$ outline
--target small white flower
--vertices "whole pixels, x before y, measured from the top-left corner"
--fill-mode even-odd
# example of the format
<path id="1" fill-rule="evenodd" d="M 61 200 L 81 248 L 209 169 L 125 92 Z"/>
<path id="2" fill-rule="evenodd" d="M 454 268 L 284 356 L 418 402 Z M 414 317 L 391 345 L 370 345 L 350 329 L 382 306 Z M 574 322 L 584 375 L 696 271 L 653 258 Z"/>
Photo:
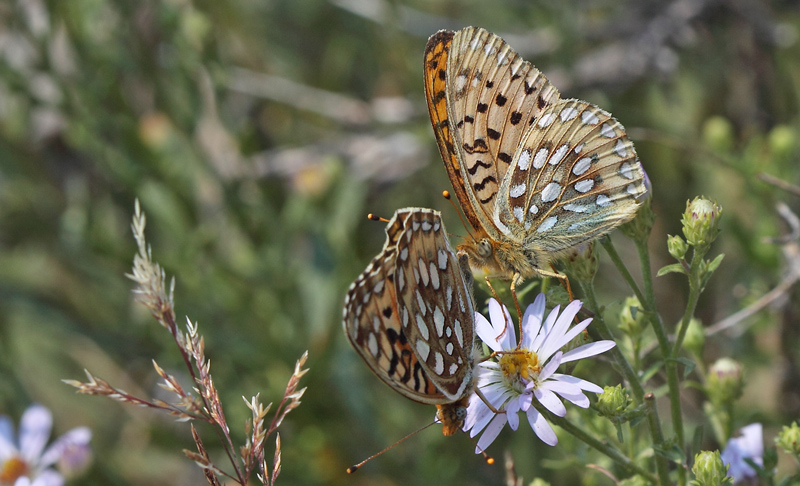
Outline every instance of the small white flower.
<path id="1" fill-rule="evenodd" d="M 757 476 L 756 471 L 743 459 L 749 459 L 760 466 L 763 466 L 763 456 L 764 452 L 763 441 L 763 431 L 761 423 L 755 423 L 741 428 L 741 437 L 731 438 L 728 442 L 721 455 L 723 463 L 730 466 L 727 475 L 734 478 L 734 484 L 736 484 Z"/>
<path id="2" fill-rule="evenodd" d="M 67 432 L 45 449 L 52 427 L 52 414 L 46 407 L 39 405 L 32 405 L 24 413 L 21 419 L 18 442 L 14 440 L 13 423 L 8 416 L 0 416 L 0 486 L 62 486 L 65 481 L 64 476 L 50 467 L 58 463 L 66 475 L 88 464 L 91 432 L 87 427 L 77 427 Z"/>
<path id="3" fill-rule="evenodd" d="M 513 431 L 519 427 L 518 411 L 524 412 L 534 432 L 544 443 L 553 446 L 558 442 L 555 432 L 545 418 L 531 405 L 534 398 L 553 414 L 563 417 L 566 413 L 562 398 L 582 408 L 587 408 L 590 403 L 583 391 L 602 393 L 602 388 L 590 382 L 568 375 L 555 373 L 560 364 L 597 355 L 614 347 L 615 342 L 607 340 L 587 344 L 565 352 L 560 351 L 590 324 L 592 319 L 587 319 L 570 329 L 570 325 L 582 305 L 580 301 L 572 301 L 559 316 L 559 307 L 554 308 L 545 320 L 545 295 L 539 294 L 532 305 L 528 306 L 522 320 L 522 341 L 518 349 L 512 319 L 506 308 L 493 299 L 489 303 L 490 321 L 476 312 L 476 332 L 493 352 L 505 351 L 498 360 L 482 362 L 476 369 L 478 376 L 477 386 L 494 407 L 507 413 L 495 414 L 476 394 L 471 397 L 464 428 L 473 437 L 484 431 L 477 444 L 476 452 L 486 449 L 496 438 L 507 422 Z"/>

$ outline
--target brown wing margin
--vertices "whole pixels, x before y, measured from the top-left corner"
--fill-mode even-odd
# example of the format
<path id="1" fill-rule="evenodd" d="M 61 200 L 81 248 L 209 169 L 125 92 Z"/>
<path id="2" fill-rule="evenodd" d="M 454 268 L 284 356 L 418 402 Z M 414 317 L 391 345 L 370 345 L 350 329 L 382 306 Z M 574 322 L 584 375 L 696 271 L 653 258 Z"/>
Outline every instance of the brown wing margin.
<path id="1" fill-rule="evenodd" d="M 483 227 L 473 210 L 465 188 L 465 183 L 462 176 L 460 166 L 447 112 L 447 64 L 449 53 L 455 33 L 451 31 L 442 30 L 430 37 L 425 50 L 424 79 L 426 98 L 432 125 L 445 167 L 457 198 L 471 226 L 477 230 Z"/>

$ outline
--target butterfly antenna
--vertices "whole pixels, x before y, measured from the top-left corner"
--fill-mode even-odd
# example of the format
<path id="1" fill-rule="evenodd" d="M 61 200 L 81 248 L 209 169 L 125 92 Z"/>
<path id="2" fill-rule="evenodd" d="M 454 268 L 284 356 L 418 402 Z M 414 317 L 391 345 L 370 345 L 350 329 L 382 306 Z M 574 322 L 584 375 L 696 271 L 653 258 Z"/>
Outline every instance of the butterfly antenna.
<path id="1" fill-rule="evenodd" d="M 377 453 L 371 456 L 359 463 L 355 465 L 350 467 L 346 470 L 349 475 L 355 472 L 363 465 L 369 461 L 379 456 L 413 436 L 433 425 L 438 422 L 434 421 L 409 434 Z"/>
<path id="2" fill-rule="evenodd" d="M 451 195 L 449 191 L 446 190 L 442 192 L 442 196 L 449 201 L 456 211 L 466 231 L 470 238 L 474 239 L 470 226 L 468 226 L 462 214 L 462 212 L 452 199 Z"/>
<path id="3" fill-rule="evenodd" d="M 464 433 L 467 437 L 469 441 L 473 443 L 478 451 L 483 455 L 485 460 L 487 464 L 492 465 L 496 462 L 495 461 L 494 458 L 488 455 L 477 443 L 478 442 L 473 439 L 475 438 L 470 437 L 466 431 L 464 431 Z"/>
<path id="4" fill-rule="evenodd" d="M 382 222 L 387 223 L 390 221 L 382 217 L 376 215 L 372 213 L 370 213 L 367 215 L 368 219 L 369 219 L 373 221 L 378 221 Z"/>

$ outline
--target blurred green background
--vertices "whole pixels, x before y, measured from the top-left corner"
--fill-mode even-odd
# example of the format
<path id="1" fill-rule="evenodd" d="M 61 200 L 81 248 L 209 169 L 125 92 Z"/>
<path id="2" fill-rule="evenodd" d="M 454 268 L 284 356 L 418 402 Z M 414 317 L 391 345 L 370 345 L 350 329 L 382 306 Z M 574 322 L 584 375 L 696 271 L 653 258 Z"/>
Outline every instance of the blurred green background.
<path id="1" fill-rule="evenodd" d="M 94 430 L 95 464 L 76 484 L 203 485 L 201 471 L 179 451 L 194 448 L 187 426 L 154 412 L 74 393 L 61 379 L 83 379 L 83 367 L 134 395 L 162 397 L 150 360 L 185 378 L 178 355 L 168 336 L 135 301 L 126 277 L 136 248 L 129 227 L 136 197 L 148 217 L 147 236 L 155 257 L 176 280 L 176 313 L 198 322 L 235 437 L 243 442 L 243 423 L 250 413 L 239 398 L 260 392 L 263 401 L 279 401 L 295 361 L 307 348 L 310 354 L 304 401 L 284 422 L 282 484 L 502 484 L 505 468 L 485 465 L 464 435 L 443 438 L 437 426 L 413 438 L 349 477 L 343 470 L 431 420 L 435 409 L 405 400 L 378 381 L 354 353 L 340 329 L 344 291 L 383 245 L 383 225 L 364 218 L 369 211 L 389 218 L 398 207 L 421 206 L 443 210 L 450 232 L 464 233 L 455 211 L 439 195 L 450 187 L 430 128 L 422 83 L 422 56 L 427 37 L 440 29 L 477 25 L 502 35 L 524 58 L 541 68 L 563 94 L 600 104 L 626 126 L 652 181 L 657 222 L 651 242 L 654 270 L 669 263 L 665 235 L 680 233 L 679 219 L 687 199 L 703 193 L 724 206 L 723 234 L 713 250 L 727 255 L 700 303 L 698 315 L 707 326 L 752 303 L 779 282 L 787 267 L 779 246 L 764 240 L 787 231 L 773 206 L 781 200 L 798 210 L 798 197 L 761 181 L 763 172 L 795 185 L 799 182 L 800 10 L 795 1 L 522 1 L 240 0 L 236 1 L 14 0 L 0 3 L 0 412 L 18 418 L 28 404 L 38 401 L 54 411 L 56 434 L 82 424 Z M 707 348 L 709 361 L 725 354 L 745 361 L 751 381 L 745 398 L 768 424 L 799 414 L 796 341 L 798 309 L 797 291 L 738 327 L 738 335 L 717 335 Z M 506 431 L 488 451 L 501 460 L 507 447 L 526 481 L 539 475 L 557 484 L 611 484 L 602 474 L 584 468 L 587 452 L 565 437 L 551 450 L 523 426 L 515 435 Z M 673 274 L 655 281 L 666 323 L 679 319 L 686 294 L 685 280 Z M 603 255 L 599 277 L 604 305 L 619 302 L 627 295 L 620 276 Z M 206 445 L 224 467 L 211 431 L 201 426 Z M 636 262 L 632 244 L 614 234 L 618 250 Z M 686 413 L 701 423 L 703 413 L 688 395 Z M 612 372 L 592 380 L 604 385 L 618 382 Z"/>

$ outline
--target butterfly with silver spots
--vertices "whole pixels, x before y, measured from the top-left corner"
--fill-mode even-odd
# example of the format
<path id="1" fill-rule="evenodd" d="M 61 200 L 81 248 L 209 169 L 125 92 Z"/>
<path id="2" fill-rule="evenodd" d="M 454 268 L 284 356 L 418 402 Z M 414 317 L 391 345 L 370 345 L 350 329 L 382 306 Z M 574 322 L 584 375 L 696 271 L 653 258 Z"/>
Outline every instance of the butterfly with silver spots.
<path id="1" fill-rule="evenodd" d="M 343 317 L 344 331 L 353 347 L 377 376 L 393 389 L 411 400 L 437 406 L 437 417 L 443 424 L 443 435 L 453 435 L 464 423 L 469 396 L 474 390 L 475 349 L 474 344 L 474 309 L 471 292 L 472 278 L 466 254 L 456 255 L 450 247 L 439 211 L 419 208 L 407 208 L 396 211 L 386 227 L 387 239 L 382 250 L 351 285 L 346 295 Z"/>
<path id="2" fill-rule="evenodd" d="M 424 71 L 426 95 L 432 124 L 444 163 L 460 205 L 474 231 L 458 248 L 466 252 L 473 267 L 488 274 L 512 279 L 512 288 L 524 279 L 539 275 L 559 276 L 546 268 L 581 243 L 601 236 L 634 217 L 647 192 L 644 171 L 622 125 L 607 112 L 590 103 L 574 99 L 562 100 L 558 91 L 540 71 L 517 55 L 501 37 L 479 28 L 469 27 L 456 32 L 440 31 L 429 39 L 425 53 Z"/>

